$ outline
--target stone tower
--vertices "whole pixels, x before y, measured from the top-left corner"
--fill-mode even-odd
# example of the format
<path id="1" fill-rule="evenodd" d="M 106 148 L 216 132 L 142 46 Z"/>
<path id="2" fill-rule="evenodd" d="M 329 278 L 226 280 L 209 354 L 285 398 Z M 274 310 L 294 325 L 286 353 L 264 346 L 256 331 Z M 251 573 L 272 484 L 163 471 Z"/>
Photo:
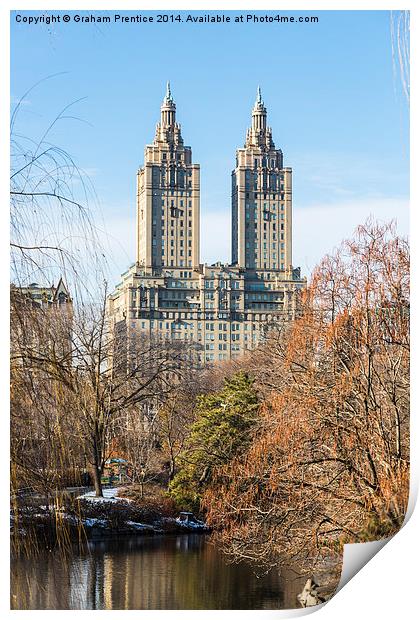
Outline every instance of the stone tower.
<path id="1" fill-rule="evenodd" d="M 271 128 L 267 126 L 267 111 L 262 100 L 261 91 L 258 86 L 256 99 L 252 112 L 252 126 L 247 130 L 245 147 L 236 151 L 236 167 L 232 174 L 232 262 L 242 268 L 260 270 L 276 270 L 285 271 L 291 268 L 292 258 L 292 169 L 283 166 L 283 154 L 280 149 L 276 149 L 273 141 Z"/>
<path id="2" fill-rule="evenodd" d="M 199 219 L 200 197 L 199 165 L 192 163 L 191 148 L 184 146 L 180 127 L 176 122 L 176 107 L 168 84 L 153 144 L 145 148 L 145 164 L 137 173 L 137 262 L 122 274 L 122 279 L 108 299 L 108 313 L 118 341 L 125 347 L 143 340 L 177 342 L 193 364 L 202 365 L 234 359 L 254 349 L 265 340 L 269 331 L 298 316 L 300 294 L 307 282 L 291 264 L 291 168 L 284 168 L 282 151 L 274 147 L 271 131 L 267 126 L 267 114 L 259 88 L 252 114 L 252 126 L 248 131 L 244 148 L 237 151 L 237 165 L 232 175 L 233 231 L 233 264 L 219 263 L 208 264 L 199 262 Z"/>
<path id="3" fill-rule="evenodd" d="M 192 164 L 192 148 L 184 145 L 180 124 L 176 122 L 176 106 L 172 96 L 169 81 L 161 108 L 161 119 L 157 126 L 153 144 L 145 146 L 144 164 L 137 173 L 137 264 L 150 269 L 172 268 L 193 268 L 199 266 L 200 200 L 200 168 L 198 164 Z"/>

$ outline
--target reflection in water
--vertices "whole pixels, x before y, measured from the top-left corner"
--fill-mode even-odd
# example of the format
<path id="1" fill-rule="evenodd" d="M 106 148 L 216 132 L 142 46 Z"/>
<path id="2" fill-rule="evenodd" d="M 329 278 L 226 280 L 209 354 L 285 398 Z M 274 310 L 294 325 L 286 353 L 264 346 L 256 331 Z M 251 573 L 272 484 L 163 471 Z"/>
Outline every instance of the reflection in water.
<path id="1" fill-rule="evenodd" d="M 91 542 L 88 552 L 64 559 L 58 552 L 46 553 L 36 558 L 20 557 L 12 561 L 12 609 L 269 609 L 292 608 L 297 606 L 296 595 L 302 588 L 302 581 L 280 577 L 274 570 L 258 579 L 247 564 L 227 564 L 226 560 L 214 546 L 207 541 L 206 536 L 192 534 L 179 536 L 141 537 Z"/>

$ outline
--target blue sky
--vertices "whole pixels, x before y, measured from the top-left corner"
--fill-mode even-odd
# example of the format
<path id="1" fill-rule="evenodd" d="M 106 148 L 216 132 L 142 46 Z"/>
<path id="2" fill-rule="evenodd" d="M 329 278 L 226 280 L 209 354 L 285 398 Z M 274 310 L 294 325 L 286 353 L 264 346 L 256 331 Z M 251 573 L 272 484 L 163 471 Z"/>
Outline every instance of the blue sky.
<path id="1" fill-rule="evenodd" d="M 67 114 L 78 118 L 60 119 L 49 136 L 50 141 L 69 152 L 80 167 L 88 173 L 94 185 L 108 233 L 112 284 L 134 259 L 136 171 L 143 161 L 144 144 L 152 142 L 166 80 L 170 80 L 185 143 L 193 146 L 193 159 L 201 165 L 202 261 L 230 260 L 230 174 L 235 162 L 235 150 L 243 144 L 257 85 L 261 86 L 275 143 L 284 151 L 285 164 L 294 168 L 294 262 L 308 276 L 315 263 L 371 213 L 382 219 L 397 218 L 400 232 L 408 232 L 409 145 L 408 140 L 408 110 L 393 68 L 389 11 L 310 11 L 319 17 L 319 24 L 99 24 L 72 23 L 30 26 L 16 23 L 12 12 L 11 88 L 12 104 L 39 80 L 56 73 L 66 72 L 41 83 L 24 101 L 17 120 L 17 130 L 23 135 L 38 138 L 61 110 L 70 103 L 82 98 Z M 18 11 L 22 15 L 38 15 L 42 13 Z M 309 14 L 282 11 L 282 15 Z M 232 16 L 240 11 L 223 12 Z M 108 14 L 95 11 L 95 16 Z"/>

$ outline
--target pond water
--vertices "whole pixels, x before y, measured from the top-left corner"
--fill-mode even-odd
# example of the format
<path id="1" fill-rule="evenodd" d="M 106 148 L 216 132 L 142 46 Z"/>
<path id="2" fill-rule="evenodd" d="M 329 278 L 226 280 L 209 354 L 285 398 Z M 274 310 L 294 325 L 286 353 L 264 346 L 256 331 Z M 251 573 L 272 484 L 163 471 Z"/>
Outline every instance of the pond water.
<path id="1" fill-rule="evenodd" d="M 293 573 L 271 571 L 259 579 L 247 563 L 231 564 L 209 540 L 205 535 L 190 534 L 176 536 L 126 537 L 122 539 L 90 542 L 88 550 L 65 558 L 57 551 L 43 553 L 35 558 L 22 556 L 12 559 L 11 609 L 247 609 L 284 609 L 297 607 L 296 595 L 302 588 L 304 580 L 296 580 Z"/>

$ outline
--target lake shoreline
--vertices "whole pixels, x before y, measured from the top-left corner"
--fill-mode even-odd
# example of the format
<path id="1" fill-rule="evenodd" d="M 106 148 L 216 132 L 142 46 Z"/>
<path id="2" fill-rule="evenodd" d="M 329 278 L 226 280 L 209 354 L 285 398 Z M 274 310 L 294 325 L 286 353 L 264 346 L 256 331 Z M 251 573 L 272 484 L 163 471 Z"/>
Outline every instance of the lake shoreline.
<path id="1" fill-rule="evenodd" d="M 208 535 L 213 530 L 191 513 L 179 513 L 176 517 L 173 508 L 164 503 L 156 503 L 156 498 L 138 497 L 130 497 L 130 487 L 111 487 L 104 489 L 104 497 L 96 497 L 93 491 L 85 488 L 73 489 L 71 498 L 61 497 L 59 502 L 45 506 L 39 496 L 31 505 L 20 506 L 11 516 L 12 554 L 15 558 L 32 550 L 38 553 L 43 550 L 53 551 L 63 546 L 72 554 L 71 548 L 76 544 L 80 549 L 89 548 L 90 543 L 119 544 L 124 545 L 129 539 L 156 538 L 162 537 L 167 538 L 193 534 Z M 330 595 L 334 588 L 332 576 L 327 573 L 323 575 L 321 591 L 312 578 L 307 582 L 305 590 L 299 592 L 299 601 L 302 608 L 323 602 L 325 594 Z M 191 522 L 180 520 L 179 515 L 189 515 Z M 81 495 L 76 494 L 81 491 L 86 491 Z"/>
<path id="2" fill-rule="evenodd" d="M 59 501 L 46 505 L 44 498 L 32 498 L 32 503 L 15 506 L 11 513 L 11 533 L 17 548 L 33 537 L 49 540 L 52 544 L 55 538 L 59 544 L 64 537 L 67 541 L 76 542 L 83 539 L 96 540 L 132 536 L 172 535 L 188 533 L 209 534 L 211 529 L 191 513 L 180 513 L 163 501 L 157 502 L 148 498 L 134 499 L 124 496 L 125 487 L 111 487 L 103 489 L 103 497 L 96 497 L 93 491 L 88 490 L 81 495 L 75 496 L 73 489 L 73 496 L 67 497 L 63 494 Z"/>

